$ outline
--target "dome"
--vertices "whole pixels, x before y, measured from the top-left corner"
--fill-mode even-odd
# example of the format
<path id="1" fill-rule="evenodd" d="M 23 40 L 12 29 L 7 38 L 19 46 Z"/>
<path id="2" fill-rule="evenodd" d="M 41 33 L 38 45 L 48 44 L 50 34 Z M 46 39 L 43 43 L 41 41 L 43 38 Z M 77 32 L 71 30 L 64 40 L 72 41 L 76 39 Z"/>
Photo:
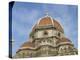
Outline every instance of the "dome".
<path id="1" fill-rule="evenodd" d="M 42 18 L 41 18 L 36 25 L 35 24 L 32 30 L 34 31 L 36 28 L 36 27 L 41 26 L 46 26 L 51 25 L 57 29 L 59 31 L 63 32 L 64 34 L 64 31 L 60 24 L 58 24 L 60 23 L 55 20 L 51 18 L 53 17 L 47 16 Z"/>

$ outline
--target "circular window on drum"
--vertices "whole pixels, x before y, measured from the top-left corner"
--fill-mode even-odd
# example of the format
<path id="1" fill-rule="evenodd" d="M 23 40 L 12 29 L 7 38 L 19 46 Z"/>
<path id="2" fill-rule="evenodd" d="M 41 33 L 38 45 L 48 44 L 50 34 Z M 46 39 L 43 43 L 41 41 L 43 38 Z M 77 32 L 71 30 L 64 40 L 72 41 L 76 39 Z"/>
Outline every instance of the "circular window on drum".
<path id="1" fill-rule="evenodd" d="M 49 32 L 45 31 L 43 33 L 44 36 L 48 35 L 48 33 Z"/>

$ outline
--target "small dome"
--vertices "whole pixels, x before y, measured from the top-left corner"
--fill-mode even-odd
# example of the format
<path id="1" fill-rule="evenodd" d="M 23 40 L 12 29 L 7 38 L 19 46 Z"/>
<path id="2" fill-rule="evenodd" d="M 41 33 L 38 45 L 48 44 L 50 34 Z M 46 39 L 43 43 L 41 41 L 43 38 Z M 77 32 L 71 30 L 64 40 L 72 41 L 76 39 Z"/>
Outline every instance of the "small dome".
<path id="1" fill-rule="evenodd" d="M 25 42 L 21 47 L 20 49 L 32 48 L 34 47 L 34 44 L 31 42 Z"/>
<path id="2" fill-rule="evenodd" d="M 68 38 L 64 37 L 66 38 L 62 38 L 61 41 L 62 42 L 71 42 Z"/>
<path id="3" fill-rule="evenodd" d="M 34 26 L 32 30 L 34 31 L 36 28 L 36 27 L 40 26 L 44 26 L 51 25 L 57 29 L 58 30 L 64 33 L 64 31 L 60 24 L 58 24 L 60 23 L 55 20 L 51 18 L 53 17 L 47 16 L 42 18 L 41 18 L 38 23 Z"/>
<path id="4" fill-rule="evenodd" d="M 59 39 L 57 42 L 57 44 L 65 42 L 68 43 L 66 42 L 73 43 L 67 38 L 66 37 Z"/>

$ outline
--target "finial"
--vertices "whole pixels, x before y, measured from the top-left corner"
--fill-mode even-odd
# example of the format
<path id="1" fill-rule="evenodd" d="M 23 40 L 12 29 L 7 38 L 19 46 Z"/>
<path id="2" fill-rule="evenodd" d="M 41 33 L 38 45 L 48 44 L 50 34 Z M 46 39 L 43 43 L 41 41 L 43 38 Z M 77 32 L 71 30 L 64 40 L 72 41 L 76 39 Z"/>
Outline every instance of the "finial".
<path id="1" fill-rule="evenodd" d="M 49 14 L 48 15 L 48 10 L 45 10 L 45 15 L 48 16 Z"/>

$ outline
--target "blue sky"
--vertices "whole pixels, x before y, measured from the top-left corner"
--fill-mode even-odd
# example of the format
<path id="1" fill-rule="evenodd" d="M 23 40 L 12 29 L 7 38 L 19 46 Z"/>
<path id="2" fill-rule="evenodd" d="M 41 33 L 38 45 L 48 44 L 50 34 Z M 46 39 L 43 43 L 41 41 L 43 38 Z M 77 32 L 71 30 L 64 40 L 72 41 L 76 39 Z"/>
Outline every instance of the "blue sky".
<path id="1" fill-rule="evenodd" d="M 52 15 L 52 18 L 56 19 L 59 23 L 60 21 L 60 23 L 64 29 L 65 35 L 65 36 L 71 40 L 76 48 L 78 47 L 78 12 L 77 14 L 78 10 L 78 7 L 75 5 L 67 5 L 53 4 L 49 4 L 35 3 L 31 3 L 27 2 L 29 3 L 25 2 L 15 2 L 12 10 L 12 40 L 14 40 L 14 42 L 12 50 L 12 52 L 13 56 L 16 52 L 25 41 L 28 41 L 29 36 L 29 32 L 30 33 L 32 28 L 35 23 L 37 23 L 37 22 L 39 19 L 40 18 L 46 15 L 45 14 L 46 12 L 45 13 L 46 9 L 51 17 Z"/>

